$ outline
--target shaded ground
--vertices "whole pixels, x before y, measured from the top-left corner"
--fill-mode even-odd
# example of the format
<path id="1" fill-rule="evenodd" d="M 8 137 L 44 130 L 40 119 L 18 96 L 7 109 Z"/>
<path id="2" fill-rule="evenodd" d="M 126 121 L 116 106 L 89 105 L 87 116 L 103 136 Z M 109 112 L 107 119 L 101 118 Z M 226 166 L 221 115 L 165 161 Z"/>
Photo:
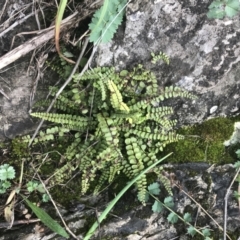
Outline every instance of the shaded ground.
<path id="1" fill-rule="evenodd" d="M 174 186 L 173 185 L 174 209 L 181 217 L 187 212 L 191 214 L 193 223 L 200 229 L 205 228 L 211 229 L 210 231 L 213 239 L 222 239 L 223 233 L 219 228 L 214 221 L 223 226 L 224 221 L 227 221 L 227 230 L 232 239 L 238 239 L 240 233 L 238 227 L 240 223 L 239 210 L 238 202 L 233 196 L 233 192 L 237 190 L 237 183 L 234 183 L 231 189 L 228 189 L 236 171 L 231 165 L 216 167 L 203 163 L 197 164 L 165 165 L 165 168 L 172 177 Z M 139 205 L 139 203 L 135 202 L 136 192 L 132 189 L 120 200 L 109 216 L 107 221 L 101 224 L 100 230 L 96 239 L 102 238 L 113 239 L 124 239 L 128 240 L 137 239 L 171 239 L 176 237 L 178 239 L 192 239 L 187 233 L 187 225 L 180 221 L 176 224 L 170 224 L 166 219 L 169 213 L 166 209 L 161 213 L 152 213 L 153 198 L 146 206 Z M 90 222 L 96 217 L 96 213 L 99 213 L 106 208 L 106 191 L 101 197 L 97 199 L 98 203 L 93 204 L 94 209 L 89 209 L 86 205 L 84 210 L 81 205 L 75 205 L 73 209 L 64 210 L 60 208 L 64 218 L 70 228 L 80 239 L 84 236 L 81 232 L 87 230 L 91 226 Z M 13 239 L 13 235 L 17 232 L 20 237 L 17 239 L 27 239 L 27 237 L 33 238 L 43 234 L 43 239 L 63 239 L 47 231 L 33 233 L 36 224 L 30 225 L 16 226 L 10 230 L 6 230 L 0 235 L 0 239 Z M 224 205 L 224 199 L 227 189 L 230 190 L 227 203 L 227 218 L 223 219 Z M 166 194 L 161 186 L 162 192 L 158 197 L 162 202 Z M 203 211 L 202 206 L 212 218 L 211 220 Z M 200 235 L 196 235 L 193 239 L 203 239 Z M 194 198 L 194 201 L 189 198 Z"/>

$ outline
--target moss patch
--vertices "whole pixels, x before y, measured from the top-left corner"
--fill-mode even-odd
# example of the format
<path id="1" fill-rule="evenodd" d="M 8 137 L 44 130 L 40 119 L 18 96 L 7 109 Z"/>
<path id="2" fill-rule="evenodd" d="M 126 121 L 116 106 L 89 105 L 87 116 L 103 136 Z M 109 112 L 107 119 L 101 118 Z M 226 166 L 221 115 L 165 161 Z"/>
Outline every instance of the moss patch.
<path id="1" fill-rule="evenodd" d="M 21 139 L 20 138 L 16 138 L 12 140 L 11 145 L 12 145 L 11 148 L 11 156 L 14 157 L 21 158 L 25 157 L 29 157 L 30 155 L 28 147 L 28 144 L 25 142 L 21 141 Z"/>
<path id="2" fill-rule="evenodd" d="M 234 146 L 235 147 L 224 148 L 223 142 L 231 137 L 234 129 L 234 123 L 240 120 L 240 116 L 233 118 L 225 118 L 221 117 L 208 120 L 201 124 L 197 124 L 190 127 L 185 127 L 177 131 L 177 133 L 187 136 L 185 140 L 170 144 L 164 149 L 164 152 L 174 152 L 173 156 L 172 156 L 167 160 L 172 163 L 197 162 L 205 162 L 221 164 L 231 163 L 234 161 L 235 153 L 236 149 L 240 148 L 240 145 Z"/>

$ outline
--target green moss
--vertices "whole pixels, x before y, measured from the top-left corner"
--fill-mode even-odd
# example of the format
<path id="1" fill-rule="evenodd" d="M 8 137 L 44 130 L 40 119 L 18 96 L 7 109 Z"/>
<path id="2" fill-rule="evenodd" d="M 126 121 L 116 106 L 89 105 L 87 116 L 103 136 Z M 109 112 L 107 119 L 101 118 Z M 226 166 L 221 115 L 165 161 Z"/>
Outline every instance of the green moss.
<path id="1" fill-rule="evenodd" d="M 197 162 L 205 162 L 221 164 L 232 163 L 234 160 L 234 151 L 240 147 L 238 146 L 227 148 L 224 147 L 223 142 L 229 139 L 233 132 L 234 126 L 234 122 L 239 121 L 240 117 L 239 116 L 234 118 L 225 118 L 221 117 L 212 119 L 206 121 L 201 124 L 197 124 L 189 127 L 184 127 L 177 132 L 186 136 L 186 139 L 178 142 L 170 144 L 165 148 L 164 153 L 169 152 L 174 152 L 173 156 L 172 156 L 167 160 L 172 163 Z"/>
<path id="2" fill-rule="evenodd" d="M 65 186 L 63 185 L 57 185 L 52 188 L 51 188 L 50 192 L 53 198 L 54 199 L 59 203 L 65 207 L 68 208 L 71 204 L 72 202 L 77 201 L 81 198 L 81 179 L 78 177 L 76 177 Z"/>
<path id="3" fill-rule="evenodd" d="M 28 148 L 28 144 L 25 142 L 23 142 L 20 138 L 16 138 L 12 140 L 11 145 L 12 145 L 11 148 L 11 156 L 14 157 L 21 158 L 25 157 L 29 157 L 30 156 Z"/>

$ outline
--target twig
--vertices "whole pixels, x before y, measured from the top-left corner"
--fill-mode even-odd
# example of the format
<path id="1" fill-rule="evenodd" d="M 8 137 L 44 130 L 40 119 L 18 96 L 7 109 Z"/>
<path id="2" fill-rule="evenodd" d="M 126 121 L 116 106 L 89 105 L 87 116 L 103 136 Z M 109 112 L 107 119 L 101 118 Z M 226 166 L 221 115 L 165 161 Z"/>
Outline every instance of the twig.
<path id="1" fill-rule="evenodd" d="M 228 197 L 230 193 L 231 188 L 238 175 L 240 171 L 240 168 L 239 168 L 236 173 L 229 187 L 226 192 L 226 194 L 224 200 L 225 201 L 224 208 L 224 236 L 223 236 L 224 238 L 222 239 L 226 240 L 227 230 L 227 209 Z"/>
<path id="2" fill-rule="evenodd" d="M 0 73 L 2 73 L 6 72 L 11 69 L 14 68 L 15 68 L 21 64 L 19 63 L 18 63 L 14 66 L 12 66 L 8 68 L 3 69 L 5 70 L 0 71 Z M 7 84 L 5 80 L 4 82 Z M 0 77 L 3 79 L 1 76 Z"/>
<path id="3" fill-rule="evenodd" d="M 25 43 L 14 49 L 0 58 L 0 69 L 4 68 L 5 67 L 16 60 L 30 52 L 32 50 L 36 48 L 54 37 L 54 25 L 51 29 L 51 27 L 44 33 L 31 39 Z M 73 21 L 79 21 L 82 19 L 79 19 L 78 12 L 75 12 L 75 13 L 68 17 L 63 20 L 61 24 L 61 27 L 69 27 L 73 25 Z"/>
<path id="4" fill-rule="evenodd" d="M 76 239 L 79 239 L 69 228 L 65 222 L 60 212 L 53 199 L 45 185 L 40 176 L 36 171 L 36 170 L 33 164 L 31 162 L 31 165 L 38 177 L 44 188 L 50 199 L 56 210 L 58 214 L 61 219 L 61 220 L 64 225 L 66 229 L 69 233 L 70 234 Z"/>
<path id="5" fill-rule="evenodd" d="M 8 0 L 6 0 L 1 12 L 0 17 L 0 22 L 1 20 L 1 19 L 3 15 L 3 14 L 5 11 L 6 5 L 7 7 Z"/>
<path id="6" fill-rule="evenodd" d="M 10 17 L 4 22 L 0 25 L 0 27 L 1 31 L 2 31 L 8 28 L 11 22 L 12 22 L 16 19 L 14 18 L 19 18 L 17 19 L 21 18 L 20 13 L 24 13 L 22 12 L 28 9 L 28 7 L 29 7 L 33 4 L 31 3 L 24 5 L 24 7 L 22 7 L 19 11 L 15 13 L 15 11 L 12 12 Z"/>
<path id="7" fill-rule="evenodd" d="M 216 221 L 201 205 L 193 198 L 185 191 L 177 184 L 175 185 L 187 196 L 203 211 L 218 227 L 221 231 L 225 231 L 224 230 Z M 231 238 L 230 236 L 226 234 L 229 239 L 231 239 Z"/>
<path id="8" fill-rule="evenodd" d="M 31 17 L 36 13 L 32 12 L 31 13 L 27 15 L 23 18 L 21 20 L 17 20 L 9 27 L 0 33 L 0 38 L 5 35 L 5 34 L 13 29 L 17 26 L 21 24 L 27 20 L 27 19 Z"/>
<path id="9" fill-rule="evenodd" d="M 45 28 L 46 28 L 46 24 L 45 15 L 43 10 L 44 6 L 43 8 L 39 2 L 39 8 L 42 14 L 42 18 L 44 23 Z"/>
<path id="10" fill-rule="evenodd" d="M 39 219 L 29 219 L 27 220 L 20 220 L 14 221 L 12 225 L 27 224 L 42 221 Z M 3 222 L 5 223 L 0 223 L 0 228 L 5 228 L 9 227 L 9 223 Z"/>
<path id="11" fill-rule="evenodd" d="M 32 105 L 37 88 L 38 84 L 38 83 L 41 78 L 41 68 L 45 62 L 48 55 L 43 52 L 42 52 L 39 58 L 37 59 L 36 57 L 36 62 L 37 74 L 36 78 L 35 78 L 33 86 L 30 97 L 30 108 L 32 108 Z M 35 49 L 34 52 L 35 54 Z"/>
<path id="12" fill-rule="evenodd" d="M 4 96 L 9 100 L 11 100 L 9 98 L 2 88 L 0 86 L 0 93 Z"/>
<path id="13" fill-rule="evenodd" d="M 62 86 L 58 91 L 55 96 L 48 108 L 46 112 L 47 113 L 49 113 L 53 106 L 55 102 L 64 89 L 69 83 L 72 79 L 73 76 L 77 70 L 77 69 L 82 58 L 84 53 L 85 53 L 86 48 L 89 41 L 88 37 L 87 39 L 86 39 L 81 52 L 77 61 L 70 75 L 63 85 Z M 28 145 L 29 146 L 31 145 L 33 141 L 40 129 L 44 121 L 43 119 L 42 119 L 34 133 L 33 136 L 30 141 Z M 80 75 L 81 77 L 86 70 L 87 70 L 88 65 L 87 63 L 82 71 L 81 71 Z M 91 59 L 91 56 L 88 61 L 88 64 Z M 92 53 L 93 56 L 94 52 L 94 50 Z"/>
<path id="14" fill-rule="evenodd" d="M 35 18 L 38 28 L 38 30 L 41 30 L 41 25 L 39 19 L 38 14 L 37 14 L 39 10 L 36 9 L 36 0 L 33 1 L 32 12 L 34 12 Z"/>

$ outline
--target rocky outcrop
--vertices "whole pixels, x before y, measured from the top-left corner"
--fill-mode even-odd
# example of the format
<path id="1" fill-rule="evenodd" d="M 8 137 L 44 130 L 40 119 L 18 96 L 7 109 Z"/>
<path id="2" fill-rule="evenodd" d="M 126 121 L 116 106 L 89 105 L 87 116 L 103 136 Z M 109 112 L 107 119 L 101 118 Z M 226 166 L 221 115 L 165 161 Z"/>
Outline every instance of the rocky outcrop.
<path id="1" fill-rule="evenodd" d="M 210 116 L 230 116 L 238 114 L 240 109 L 239 90 L 240 89 L 238 77 L 240 72 L 240 45 L 239 41 L 240 33 L 240 22 L 238 17 L 234 17 L 233 19 L 211 20 L 207 18 L 208 7 L 211 1 L 186 0 L 180 1 L 181 0 L 142 1 L 136 0 L 130 3 L 127 10 L 126 23 L 122 26 L 117 35 L 111 43 L 100 45 L 95 64 L 100 65 L 114 66 L 118 69 L 130 68 L 139 63 L 154 71 L 158 77 L 160 86 L 172 85 L 176 85 L 196 93 L 199 98 L 197 101 L 184 103 L 174 103 L 176 110 L 181 109 L 178 113 L 181 124 L 189 124 L 198 123 L 204 120 Z M 170 57 L 170 66 L 160 62 L 155 66 L 150 62 L 152 52 L 156 54 L 161 51 L 165 53 Z"/>
<path id="2" fill-rule="evenodd" d="M 127 8 L 126 21 L 121 27 L 112 42 L 100 46 L 95 61 L 97 65 L 114 66 L 119 70 L 131 68 L 139 63 L 152 70 L 158 77 L 160 86 L 176 85 L 194 92 L 198 96 L 198 100 L 190 101 L 179 100 L 171 103 L 174 107 L 181 125 L 201 122 L 209 117 L 238 115 L 240 107 L 239 93 L 240 55 L 240 45 L 239 41 L 240 33 L 240 22 L 238 16 L 232 19 L 214 20 L 208 19 L 206 15 L 210 1 L 190 0 L 133 0 Z M 222 227 L 223 223 L 223 216 L 224 198 L 228 187 L 235 173 L 230 165 L 214 168 L 204 165 L 194 165 L 168 166 L 169 170 L 175 173 L 176 178 L 183 190 L 187 192 L 203 206 Z M 119 216 L 123 218 L 118 220 L 113 219 L 100 229 L 102 238 L 107 236 L 111 239 L 171 239 L 175 237 L 179 239 L 190 239 L 182 225 L 170 225 L 166 220 L 166 213 L 160 214 L 152 214 L 150 206 L 138 208 Z M 192 203 L 180 189 L 174 189 L 175 210 L 182 213 L 188 210 L 192 213 L 197 226 L 204 227 L 208 226 L 214 230 L 214 239 L 222 238 L 222 233 L 210 219 L 198 211 L 198 206 Z M 227 229 L 234 234 L 233 239 L 237 239 L 239 235 L 239 212 L 237 202 L 232 195 L 237 186 L 235 184 L 230 193 L 228 201 Z M 155 65 L 151 64 L 151 52 L 158 53 L 165 52 L 170 58 L 170 65 L 159 62 Z M 3 106 L 14 107 L 3 101 L 10 101 L 2 96 L 1 107 L 7 117 L 8 110 Z M 14 106 L 15 116 L 18 116 L 18 105 Z M 6 234 L 0 239 L 9 239 Z M 19 78 L 19 83 L 21 80 L 16 73 L 14 78 Z M 17 96 L 12 92 L 11 97 Z M 21 95 L 17 95 L 20 100 Z M 125 200 L 124 205 L 128 204 Z"/>
<path id="3" fill-rule="evenodd" d="M 36 81 L 35 74 L 30 70 L 28 73 L 28 68 L 29 64 L 26 62 L 22 62 L 11 67 L 10 71 L 2 72 L 0 80 L 1 85 L 0 90 L 3 90 L 0 93 L 0 140 L 12 138 L 18 135 L 28 134 L 35 129 L 37 125 L 31 120 L 29 113 L 30 106 L 31 102 L 31 98 L 33 91 L 34 85 L 38 84 Z M 39 89 L 37 96 L 43 96 L 47 94 L 48 88 L 46 85 L 45 88 L 41 82 Z"/>

